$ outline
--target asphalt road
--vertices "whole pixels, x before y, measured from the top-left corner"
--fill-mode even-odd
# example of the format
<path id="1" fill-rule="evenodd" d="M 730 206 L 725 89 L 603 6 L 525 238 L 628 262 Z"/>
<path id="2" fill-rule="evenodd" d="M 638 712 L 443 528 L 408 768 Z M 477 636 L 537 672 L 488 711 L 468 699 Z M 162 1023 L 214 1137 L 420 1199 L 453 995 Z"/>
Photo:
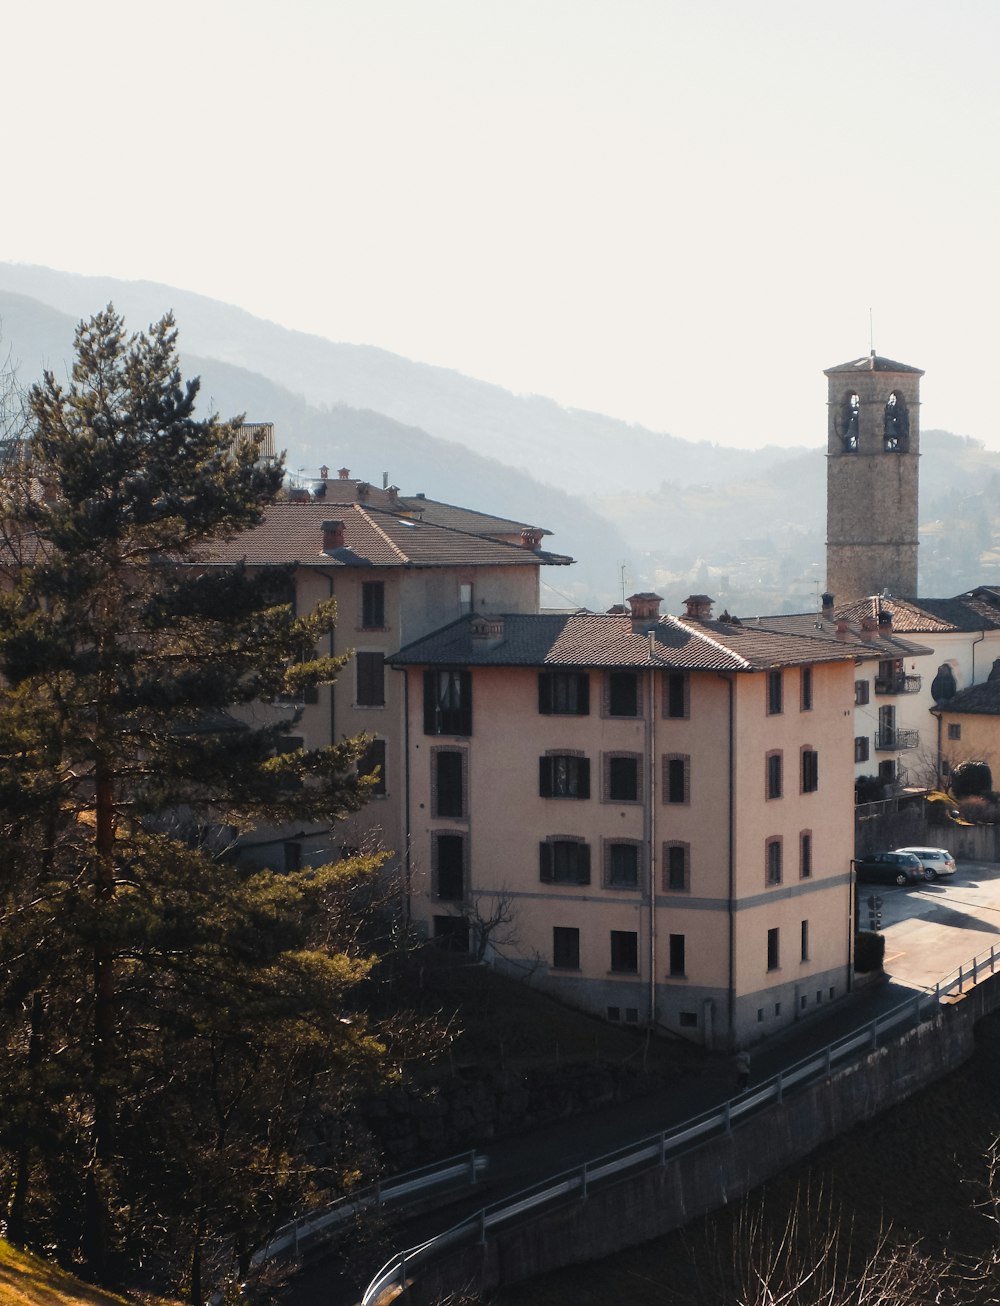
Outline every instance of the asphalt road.
<path id="1" fill-rule="evenodd" d="M 882 898 L 882 931 L 886 938 L 885 969 L 896 985 L 932 990 L 937 982 L 971 961 L 974 956 L 988 955 L 991 947 L 996 948 L 997 963 L 1000 967 L 1000 864 L 960 861 L 954 876 L 911 888 L 861 883 L 858 887 L 862 928 L 867 925 L 868 899 L 873 893 Z"/>

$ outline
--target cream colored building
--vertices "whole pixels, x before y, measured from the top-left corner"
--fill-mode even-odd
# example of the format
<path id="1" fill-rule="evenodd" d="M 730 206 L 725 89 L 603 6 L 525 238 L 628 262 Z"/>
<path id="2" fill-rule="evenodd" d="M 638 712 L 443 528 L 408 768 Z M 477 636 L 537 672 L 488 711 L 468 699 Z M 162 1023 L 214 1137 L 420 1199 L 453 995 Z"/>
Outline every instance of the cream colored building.
<path id="1" fill-rule="evenodd" d="M 257 719 L 287 722 L 287 739 L 313 749 L 363 733 L 372 738 L 363 770 L 378 768 L 379 782 L 364 811 L 324 826 L 258 830 L 240 841 L 241 858 L 246 862 L 271 865 L 318 864 L 340 855 L 344 848 L 382 846 L 399 858 L 406 846 L 403 773 L 404 686 L 402 677 L 388 670 L 385 659 L 401 646 L 468 613 L 537 612 L 539 604 L 539 569 L 544 565 L 568 565 L 572 559 L 539 549 L 545 530 L 420 498 L 402 499 L 394 489 L 381 490 L 343 475 L 322 485 L 322 496 L 274 504 L 258 526 L 216 546 L 203 565 L 289 566 L 296 609 L 305 614 L 330 597 L 337 601 L 337 624 L 321 654 L 353 654 L 334 685 L 320 687 L 308 702 L 259 704 L 252 710 Z"/>
<path id="2" fill-rule="evenodd" d="M 514 966 L 574 1004 L 613 1020 L 654 1025 L 713 1047 L 733 1047 L 770 1034 L 844 996 L 851 986 L 851 860 L 853 856 L 853 702 L 856 664 L 879 655 L 855 635 L 824 630 L 814 618 L 776 618 L 744 625 L 711 619 L 711 600 L 693 595 L 684 618 L 659 617 L 657 596 L 636 595 L 629 614 L 470 616 L 407 646 L 390 660 L 406 673 L 411 910 L 430 936 Z"/>

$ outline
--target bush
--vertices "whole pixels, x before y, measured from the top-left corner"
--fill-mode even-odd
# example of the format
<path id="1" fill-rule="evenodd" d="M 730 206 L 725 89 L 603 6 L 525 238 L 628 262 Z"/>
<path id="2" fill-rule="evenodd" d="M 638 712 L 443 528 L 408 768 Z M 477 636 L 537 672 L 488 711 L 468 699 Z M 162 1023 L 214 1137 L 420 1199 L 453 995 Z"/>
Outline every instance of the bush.
<path id="1" fill-rule="evenodd" d="M 994 824 L 1000 821 L 1000 797 L 995 792 L 961 798 L 957 804 L 961 817 L 965 820 L 974 824 Z"/>
<path id="2" fill-rule="evenodd" d="M 876 775 L 862 775 L 855 778 L 855 801 L 859 804 L 880 801 L 885 798 L 885 785 Z"/>
<path id="3" fill-rule="evenodd" d="M 951 775 L 951 793 L 958 799 L 974 796 L 987 796 L 993 789 L 991 768 L 987 762 L 980 760 L 970 760 L 961 763 L 953 768 Z"/>
<path id="4" fill-rule="evenodd" d="M 871 931 L 860 930 L 856 936 L 854 967 L 855 971 L 861 973 L 866 973 L 882 969 L 885 951 L 885 936 Z"/>

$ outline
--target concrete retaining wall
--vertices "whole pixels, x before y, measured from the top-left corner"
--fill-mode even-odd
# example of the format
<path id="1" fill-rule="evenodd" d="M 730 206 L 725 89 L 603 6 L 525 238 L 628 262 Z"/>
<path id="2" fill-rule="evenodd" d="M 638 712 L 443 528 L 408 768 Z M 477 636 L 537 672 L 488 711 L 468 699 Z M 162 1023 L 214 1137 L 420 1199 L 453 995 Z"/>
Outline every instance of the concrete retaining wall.
<path id="1" fill-rule="evenodd" d="M 535 1219 L 530 1225 L 497 1236 L 486 1246 L 461 1249 L 428 1270 L 411 1289 L 413 1302 L 434 1302 L 449 1293 L 472 1287 L 485 1288 L 529 1278 L 564 1265 L 595 1259 L 664 1234 L 741 1196 L 831 1139 L 899 1102 L 953 1071 L 973 1054 L 975 1021 L 1000 1006 L 1000 974 L 986 978 L 962 1000 L 942 1007 L 936 1017 L 825 1080 L 760 1113 L 726 1135 L 708 1141 L 662 1166 L 591 1194 L 585 1201 Z"/>

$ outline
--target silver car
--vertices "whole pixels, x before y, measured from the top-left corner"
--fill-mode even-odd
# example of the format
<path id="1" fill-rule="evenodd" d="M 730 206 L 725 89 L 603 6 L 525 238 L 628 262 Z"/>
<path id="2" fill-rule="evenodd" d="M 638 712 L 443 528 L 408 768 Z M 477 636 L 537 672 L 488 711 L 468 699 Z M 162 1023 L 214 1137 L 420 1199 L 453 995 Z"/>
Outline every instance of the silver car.
<path id="1" fill-rule="evenodd" d="M 953 855 L 947 849 L 923 847 L 905 847 L 895 851 L 911 853 L 916 856 L 921 863 L 926 880 L 932 881 L 940 877 L 953 875 L 956 870 L 956 865 Z"/>

